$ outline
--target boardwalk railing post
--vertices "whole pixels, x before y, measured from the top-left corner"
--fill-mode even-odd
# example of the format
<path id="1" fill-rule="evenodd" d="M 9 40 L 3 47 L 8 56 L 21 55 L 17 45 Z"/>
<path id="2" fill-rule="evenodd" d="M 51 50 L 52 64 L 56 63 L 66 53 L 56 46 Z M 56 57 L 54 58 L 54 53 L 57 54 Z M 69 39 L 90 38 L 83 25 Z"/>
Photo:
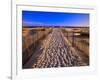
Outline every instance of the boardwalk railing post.
<path id="1" fill-rule="evenodd" d="M 74 32 L 72 32 L 72 46 L 74 46 Z"/>

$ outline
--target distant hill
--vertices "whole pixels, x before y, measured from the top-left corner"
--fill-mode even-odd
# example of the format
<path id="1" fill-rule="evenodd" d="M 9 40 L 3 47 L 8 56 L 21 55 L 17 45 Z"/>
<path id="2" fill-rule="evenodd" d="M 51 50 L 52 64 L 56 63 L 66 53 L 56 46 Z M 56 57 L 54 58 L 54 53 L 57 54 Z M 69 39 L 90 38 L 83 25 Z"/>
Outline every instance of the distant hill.
<path id="1" fill-rule="evenodd" d="M 55 28 L 88 28 L 90 26 L 23 26 L 23 28 L 35 28 L 39 27 L 43 28 L 41 27 L 46 28 L 52 28 L 50 27 Z"/>

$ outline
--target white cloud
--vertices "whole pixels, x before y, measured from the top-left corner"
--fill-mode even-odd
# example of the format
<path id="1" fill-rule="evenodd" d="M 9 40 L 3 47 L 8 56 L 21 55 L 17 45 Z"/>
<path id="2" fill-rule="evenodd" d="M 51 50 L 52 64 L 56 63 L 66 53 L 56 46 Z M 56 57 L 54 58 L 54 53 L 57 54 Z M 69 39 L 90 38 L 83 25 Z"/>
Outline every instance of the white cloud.
<path id="1" fill-rule="evenodd" d="M 41 26 L 45 24 L 41 22 L 33 22 L 23 21 L 22 24 L 24 26 L 28 26 L 39 25 Z"/>

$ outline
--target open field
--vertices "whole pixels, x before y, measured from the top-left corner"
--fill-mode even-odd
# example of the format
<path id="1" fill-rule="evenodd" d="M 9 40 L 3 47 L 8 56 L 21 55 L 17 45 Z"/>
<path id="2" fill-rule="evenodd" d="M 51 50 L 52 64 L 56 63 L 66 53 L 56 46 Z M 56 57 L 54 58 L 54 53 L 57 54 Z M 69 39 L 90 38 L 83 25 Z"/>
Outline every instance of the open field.
<path id="1" fill-rule="evenodd" d="M 60 67 L 66 67 L 83 66 L 89 66 L 89 34 L 89 27 L 71 27 L 67 28 L 59 27 L 60 28 L 54 27 L 43 27 L 31 28 L 25 27 L 23 28 L 22 29 L 22 57 L 23 69 L 32 68 L 43 68 Z"/>

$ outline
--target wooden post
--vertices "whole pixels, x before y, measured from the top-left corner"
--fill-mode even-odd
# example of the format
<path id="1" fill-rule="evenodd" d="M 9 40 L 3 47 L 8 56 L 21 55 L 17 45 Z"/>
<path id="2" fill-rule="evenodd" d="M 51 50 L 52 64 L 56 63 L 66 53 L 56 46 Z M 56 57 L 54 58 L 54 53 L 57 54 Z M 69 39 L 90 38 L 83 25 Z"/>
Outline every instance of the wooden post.
<path id="1" fill-rule="evenodd" d="M 67 32 L 67 40 L 68 38 L 68 30 Z"/>
<path id="2" fill-rule="evenodd" d="M 74 32 L 72 32 L 72 46 L 74 46 Z"/>

